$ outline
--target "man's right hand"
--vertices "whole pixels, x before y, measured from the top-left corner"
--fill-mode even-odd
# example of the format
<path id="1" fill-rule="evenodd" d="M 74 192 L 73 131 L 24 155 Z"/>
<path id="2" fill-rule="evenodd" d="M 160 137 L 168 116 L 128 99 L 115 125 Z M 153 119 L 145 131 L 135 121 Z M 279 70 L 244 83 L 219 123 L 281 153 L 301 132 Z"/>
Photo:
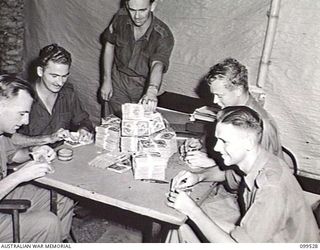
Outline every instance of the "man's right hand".
<path id="1" fill-rule="evenodd" d="M 55 142 L 63 140 L 65 138 L 71 137 L 70 136 L 70 131 L 62 128 L 61 127 L 58 131 L 52 134 L 51 133 L 50 139 L 50 143 L 55 143 Z"/>
<path id="2" fill-rule="evenodd" d="M 179 149 L 180 153 L 181 156 L 184 157 L 186 156 L 188 152 L 199 150 L 203 149 L 202 148 L 202 143 L 200 139 L 192 138 L 188 138 L 184 143 Z"/>
<path id="3" fill-rule="evenodd" d="M 180 172 L 173 178 L 171 187 L 171 191 L 173 191 L 176 189 L 183 190 L 191 187 L 200 182 L 200 179 L 198 174 L 196 173 L 191 173 L 193 172 L 183 170 L 183 171 Z"/>
<path id="4" fill-rule="evenodd" d="M 34 161 L 30 161 L 15 173 L 18 177 L 20 181 L 20 183 L 25 182 L 27 182 L 44 176 L 48 173 L 51 173 L 52 171 L 52 167 L 47 163 L 41 163 Z"/>
<path id="5" fill-rule="evenodd" d="M 111 98 L 113 94 L 113 89 L 111 81 L 109 82 L 105 82 L 102 84 L 101 91 L 101 98 L 106 101 L 109 101 Z"/>

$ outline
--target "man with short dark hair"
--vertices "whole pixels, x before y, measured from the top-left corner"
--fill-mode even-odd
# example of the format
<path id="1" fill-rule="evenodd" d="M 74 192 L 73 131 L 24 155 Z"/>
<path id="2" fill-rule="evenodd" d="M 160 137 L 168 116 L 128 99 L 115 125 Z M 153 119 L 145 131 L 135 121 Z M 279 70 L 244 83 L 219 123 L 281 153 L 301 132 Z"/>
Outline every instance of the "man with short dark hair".
<path id="1" fill-rule="evenodd" d="M 34 161 L 30 161 L 17 171 L 7 176 L 7 164 L 9 160 L 7 156 L 12 153 L 15 149 L 10 140 L 4 134 L 13 134 L 21 126 L 29 123 L 29 113 L 33 102 L 34 92 L 31 86 L 26 82 L 18 78 L 3 74 L 0 78 L 0 171 L 0 200 L 7 199 L 30 199 L 32 204 L 28 211 L 20 215 L 20 238 L 21 242 L 61 242 L 62 238 L 61 225 L 58 217 L 49 211 L 49 206 L 50 196 L 48 191 L 26 183 L 34 179 L 44 176 L 52 170 L 48 163 L 41 163 Z M 0 213 L 0 242 L 12 242 L 13 233 L 12 230 L 12 220 L 11 215 Z M 54 151 L 51 149 L 44 152 L 43 157 L 48 161 L 52 160 Z M 46 199 L 42 194 L 47 193 Z"/>
<path id="2" fill-rule="evenodd" d="M 101 96 L 103 100 L 108 101 L 109 107 L 114 114 L 121 116 L 121 105 L 125 103 L 143 103 L 148 111 L 154 111 L 157 105 L 157 96 L 162 80 L 163 73 L 167 71 L 169 64 L 169 60 L 174 44 L 174 39 L 172 33 L 166 24 L 152 14 L 157 5 L 157 1 L 151 0 L 126 0 L 125 3 L 126 8 L 120 9 L 111 22 L 105 33 L 106 41 L 104 55 L 104 74 L 103 83 L 101 89 Z"/>
<path id="3" fill-rule="evenodd" d="M 62 47 L 56 44 L 52 44 L 46 46 L 40 50 L 38 61 L 37 72 L 38 78 L 34 86 L 36 94 L 35 99 L 30 114 L 30 121 L 28 125 L 24 126 L 19 130 L 19 134 L 13 135 L 13 141 L 17 144 L 24 146 L 28 146 L 39 145 L 57 142 L 70 135 L 69 131 L 78 131 L 80 135 L 79 141 L 88 141 L 92 140 L 94 130 L 88 114 L 82 107 L 81 103 L 72 85 L 67 82 L 70 73 L 70 69 L 72 61 L 70 53 Z M 21 136 L 21 134 L 28 136 L 28 137 Z"/>
<path id="4" fill-rule="evenodd" d="M 267 151 L 261 143 L 264 128 L 263 121 L 257 113 L 248 107 L 244 106 L 229 106 L 218 113 L 215 134 L 217 141 L 214 150 L 220 153 L 226 166 L 237 166 L 238 170 L 222 170 L 217 167 L 203 172 L 195 173 L 184 171 L 180 172 L 173 180 L 172 189 L 168 197 L 168 205 L 187 215 L 197 226 L 205 237 L 211 242 L 276 242 L 280 243 L 293 242 L 319 242 L 319 231 L 310 206 L 307 202 L 300 186 L 284 161 Z M 202 210 L 196 203 L 184 190 L 202 181 L 226 182 L 231 190 L 238 193 L 241 216 L 238 223 L 232 224 L 226 224 Z M 181 232 L 180 237 L 187 242 L 189 238 L 183 238 L 185 234 Z M 184 231 L 189 233 L 193 231 L 184 227 Z"/>

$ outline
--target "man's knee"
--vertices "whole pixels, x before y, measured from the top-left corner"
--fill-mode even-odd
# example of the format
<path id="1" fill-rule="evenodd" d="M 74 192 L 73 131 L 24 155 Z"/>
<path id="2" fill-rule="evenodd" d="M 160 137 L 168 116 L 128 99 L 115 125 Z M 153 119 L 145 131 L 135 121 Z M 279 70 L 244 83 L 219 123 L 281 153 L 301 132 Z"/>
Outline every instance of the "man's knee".
<path id="1" fill-rule="evenodd" d="M 42 212 L 35 212 L 30 214 L 26 214 L 21 226 L 22 236 L 22 242 L 61 242 L 61 224 L 59 218 L 51 212 L 40 211 Z"/>

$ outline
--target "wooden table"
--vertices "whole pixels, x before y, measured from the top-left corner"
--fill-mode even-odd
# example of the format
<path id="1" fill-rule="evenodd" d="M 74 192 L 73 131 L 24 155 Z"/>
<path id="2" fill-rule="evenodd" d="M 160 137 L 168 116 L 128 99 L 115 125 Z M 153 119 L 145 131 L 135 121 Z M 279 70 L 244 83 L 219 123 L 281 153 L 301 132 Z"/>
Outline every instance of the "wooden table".
<path id="1" fill-rule="evenodd" d="M 169 190 L 169 183 L 154 183 L 146 182 L 134 179 L 132 170 L 121 174 L 112 171 L 89 166 L 87 163 L 99 154 L 103 153 L 103 150 L 92 144 L 90 145 L 82 146 L 74 149 L 74 156 L 72 160 L 66 162 L 56 159 L 52 164 L 55 170 L 54 173 L 38 179 L 34 181 L 41 184 L 50 189 L 50 188 L 61 190 L 98 202 L 109 205 L 152 218 L 155 221 L 170 223 L 172 226 L 184 224 L 186 217 L 182 214 L 171 208 L 166 205 L 166 194 Z M 173 177 L 181 170 L 186 168 L 186 165 L 180 160 L 177 154 L 170 158 L 166 174 L 168 182 Z M 199 200 L 207 189 L 207 185 L 203 185 L 194 190 L 192 194 L 195 200 Z M 152 232 L 159 231 L 160 223 L 152 223 L 151 228 Z"/>
<path id="2" fill-rule="evenodd" d="M 52 164 L 56 172 L 34 181 L 41 184 L 50 189 L 56 189 L 65 191 L 88 199 L 106 204 L 141 215 L 147 216 L 155 221 L 169 223 L 173 226 L 180 225 L 185 221 L 186 217 L 182 214 L 171 208 L 166 205 L 166 194 L 169 190 L 169 181 L 181 170 L 187 168 L 184 162 L 179 159 L 178 153 L 171 157 L 169 161 L 166 176 L 168 183 L 152 183 L 135 180 L 132 171 L 121 173 L 116 173 L 109 170 L 101 169 L 89 166 L 88 163 L 98 155 L 104 152 L 102 149 L 92 144 L 74 148 L 74 156 L 72 160 L 64 162 L 56 159 Z M 171 116 L 170 121 L 180 122 L 181 124 L 186 121 L 186 114 L 180 113 L 173 113 L 167 112 L 166 118 Z M 208 185 L 199 185 L 192 193 L 192 197 L 196 200 L 200 199 L 208 188 Z M 151 230 L 155 231 L 159 230 L 159 223 L 152 223 Z"/>

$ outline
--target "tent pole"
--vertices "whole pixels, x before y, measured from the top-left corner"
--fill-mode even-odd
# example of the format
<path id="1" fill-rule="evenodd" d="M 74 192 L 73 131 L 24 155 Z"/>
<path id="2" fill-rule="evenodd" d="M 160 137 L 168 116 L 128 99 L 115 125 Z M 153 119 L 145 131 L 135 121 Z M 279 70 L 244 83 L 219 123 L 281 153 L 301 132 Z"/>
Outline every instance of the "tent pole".
<path id="1" fill-rule="evenodd" d="M 280 10 L 280 6 L 281 0 L 271 0 L 271 4 L 270 9 L 268 13 L 268 17 L 269 17 L 267 29 L 265 39 L 262 55 L 258 72 L 257 84 L 256 84 L 258 88 L 263 88 L 265 84 L 268 71 L 268 67 L 270 63 L 270 59 L 273 45 L 275 37 Z"/>

